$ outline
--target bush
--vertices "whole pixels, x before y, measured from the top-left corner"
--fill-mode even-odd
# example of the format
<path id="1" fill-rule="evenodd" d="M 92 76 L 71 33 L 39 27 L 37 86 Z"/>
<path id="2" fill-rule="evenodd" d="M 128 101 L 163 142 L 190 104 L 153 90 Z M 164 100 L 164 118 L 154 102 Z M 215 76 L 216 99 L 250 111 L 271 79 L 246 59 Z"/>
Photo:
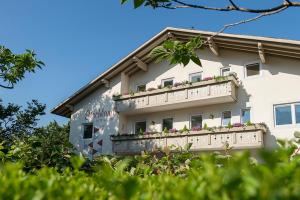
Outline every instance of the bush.
<path id="1" fill-rule="evenodd" d="M 22 162 L 24 166 L 25 171 L 36 171 L 36 170 L 46 166 L 48 167 L 52 167 L 59 171 L 63 170 L 70 165 L 70 159 L 73 154 L 73 150 L 72 146 L 69 142 L 69 136 L 68 138 L 69 129 L 69 125 L 60 126 L 55 122 L 51 122 L 48 126 L 40 128 L 35 129 L 31 135 L 27 135 L 22 138 L 22 140 L 14 140 L 10 150 L 6 156 L 6 159 L 15 162 Z"/>
<path id="2" fill-rule="evenodd" d="M 81 157 L 75 157 L 71 159 L 74 170 L 67 168 L 60 174 L 52 168 L 45 167 L 39 170 L 34 174 L 27 174 L 22 171 L 23 165 L 7 163 L 0 167 L 0 199 L 7 199 L 206 199 L 240 199 L 300 199 L 300 160 L 298 155 L 292 156 L 296 146 L 292 143 L 280 142 L 282 147 L 273 151 L 261 151 L 260 156 L 264 163 L 258 164 L 250 157 L 250 153 L 245 151 L 236 153 L 231 156 L 223 155 L 219 153 L 195 155 L 184 151 L 180 154 L 171 154 L 167 151 L 159 153 L 154 156 L 145 154 L 140 156 L 128 157 L 102 156 L 93 162 L 94 173 L 88 173 L 78 170 L 83 161 Z"/>

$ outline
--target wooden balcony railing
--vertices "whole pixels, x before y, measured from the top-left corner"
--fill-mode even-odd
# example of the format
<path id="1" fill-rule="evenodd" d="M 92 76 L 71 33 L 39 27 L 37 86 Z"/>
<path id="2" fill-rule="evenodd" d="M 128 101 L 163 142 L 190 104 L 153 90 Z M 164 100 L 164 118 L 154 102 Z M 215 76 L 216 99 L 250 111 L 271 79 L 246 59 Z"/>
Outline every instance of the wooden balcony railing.
<path id="1" fill-rule="evenodd" d="M 264 134 L 268 130 L 264 124 L 252 124 L 254 125 L 240 127 L 226 128 L 217 128 L 210 130 L 191 131 L 183 133 L 169 133 L 167 134 L 159 133 L 143 135 L 138 135 L 134 134 L 130 135 L 118 135 L 110 136 L 113 144 L 113 152 L 117 154 L 139 154 L 143 151 L 151 152 L 157 149 L 161 149 L 167 146 L 169 147 L 173 147 L 173 149 L 180 148 L 184 148 L 188 145 L 191 146 L 189 151 L 203 151 L 220 150 L 224 150 L 226 144 L 230 147 L 234 149 L 249 149 L 262 148 L 264 145 Z"/>
<path id="2" fill-rule="evenodd" d="M 157 89 L 153 91 L 142 92 L 131 95 L 123 95 L 117 99 L 115 99 L 116 107 L 116 111 L 126 113 L 151 112 L 183 108 L 199 106 L 216 104 L 221 103 L 226 103 L 236 101 L 237 96 L 237 92 L 238 82 L 235 76 L 231 75 L 230 76 L 224 77 L 220 79 L 215 79 L 193 83 L 176 87 L 169 88 Z"/>

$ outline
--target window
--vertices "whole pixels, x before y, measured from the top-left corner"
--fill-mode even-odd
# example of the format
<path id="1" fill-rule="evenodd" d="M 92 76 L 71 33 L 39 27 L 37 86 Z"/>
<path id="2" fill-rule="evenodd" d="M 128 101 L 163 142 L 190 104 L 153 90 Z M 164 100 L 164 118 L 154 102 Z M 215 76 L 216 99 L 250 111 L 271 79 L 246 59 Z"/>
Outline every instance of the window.
<path id="1" fill-rule="evenodd" d="M 162 86 L 165 87 L 169 86 L 173 86 L 173 79 L 165 79 L 163 80 L 162 81 Z"/>
<path id="2" fill-rule="evenodd" d="M 146 121 L 138 121 L 140 122 L 136 122 L 135 125 L 135 133 L 137 134 L 144 133 L 146 130 Z"/>
<path id="3" fill-rule="evenodd" d="M 146 85 L 138 85 L 137 88 L 137 92 L 142 92 L 146 91 Z"/>
<path id="4" fill-rule="evenodd" d="M 83 139 L 88 139 L 92 138 L 93 130 L 93 124 L 84 124 L 83 127 Z"/>
<path id="5" fill-rule="evenodd" d="M 193 82 L 198 82 L 202 80 L 202 72 L 198 72 L 200 73 L 194 73 L 189 75 L 190 77 L 190 81 Z"/>
<path id="6" fill-rule="evenodd" d="M 260 73 L 260 63 L 253 63 L 251 64 L 247 64 L 246 67 L 246 75 L 247 77 L 252 76 L 259 75 Z"/>
<path id="7" fill-rule="evenodd" d="M 194 115 L 196 116 L 191 116 L 191 128 L 202 128 L 202 116 L 200 115 Z"/>
<path id="8" fill-rule="evenodd" d="M 227 126 L 230 122 L 231 124 L 231 111 L 226 111 L 222 113 L 222 125 L 225 126 Z"/>
<path id="9" fill-rule="evenodd" d="M 276 125 L 287 125 L 296 124 L 300 124 L 300 104 L 298 103 L 289 103 L 291 104 L 276 105 L 274 106 L 275 124 Z"/>
<path id="10" fill-rule="evenodd" d="M 251 118 L 250 120 L 250 109 L 242 109 L 241 114 L 241 123 L 245 123 L 250 122 Z"/>
<path id="11" fill-rule="evenodd" d="M 297 105 L 296 103 L 295 108 L 296 122 L 297 124 L 300 123 L 300 104 Z"/>
<path id="12" fill-rule="evenodd" d="M 277 125 L 283 125 L 292 124 L 292 114 L 291 105 L 279 105 L 281 106 L 276 106 L 275 108 L 276 124 Z"/>
<path id="13" fill-rule="evenodd" d="M 230 67 L 225 67 L 227 68 L 221 68 L 221 76 L 228 76 L 229 75 L 231 70 L 230 71 Z"/>
<path id="14" fill-rule="evenodd" d="M 163 124 L 162 122 L 163 126 L 162 124 L 162 129 L 163 131 L 166 127 L 167 130 L 169 130 L 173 128 L 173 118 L 166 118 L 164 119 L 163 120 Z"/>

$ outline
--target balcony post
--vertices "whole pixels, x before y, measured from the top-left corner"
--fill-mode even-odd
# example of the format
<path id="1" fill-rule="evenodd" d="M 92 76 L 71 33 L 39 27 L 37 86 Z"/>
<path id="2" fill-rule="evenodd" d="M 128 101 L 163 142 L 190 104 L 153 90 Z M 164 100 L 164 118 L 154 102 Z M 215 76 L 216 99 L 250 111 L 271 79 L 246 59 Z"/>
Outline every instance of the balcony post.
<path id="1" fill-rule="evenodd" d="M 188 99 L 188 89 L 185 89 L 185 99 Z"/>
<path id="2" fill-rule="evenodd" d="M 122 72 L 121 75 L 121 94 L 128 93 L 129 91 L 129 77 L 126 73 L 125 75 L 125 72 Z"/>
<path id="3" fill-rule="evenodd" d="M 234 132 L 233 135 L 233 144 L 236 144 L 237 142 L 236 136 L 236 132 Z"/>

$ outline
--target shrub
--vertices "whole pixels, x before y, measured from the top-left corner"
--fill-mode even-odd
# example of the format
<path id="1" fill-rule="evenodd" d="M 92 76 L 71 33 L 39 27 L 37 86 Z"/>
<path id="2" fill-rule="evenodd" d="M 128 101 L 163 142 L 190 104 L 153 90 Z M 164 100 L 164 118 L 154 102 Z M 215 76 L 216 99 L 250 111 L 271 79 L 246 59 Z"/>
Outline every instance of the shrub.
<path id="1" fill-rule="evenodd" d="M 184 126 L 180 131 L 180 133 L 189 132 L 189 130 L 185 124 Z"/>
<path id="2" fill-rule="evenodd" d="M 234 126 L 230 123 L 232 122 L 229 122 L 226 127 L 227 128 L 232 128 Z"/>
<path id="3" fill-rule="evenodd" d="M 204 130 L 207 130 L 208 128 L 208 126 L 206 122 L 203 127 Z"/>
<path id="4" fill-rule="evenodd" d="M 254 124 L 250 122 L 252 121 L 247 121 L 246 124 L 246 126 L 252 126 Z"/>
<path id="5" fill-rule="evenodd" d="M 72 146 L 69 142 L 69 125 L 60 126 L 55 122 L 51 122 L 48 126 L 36 129 L 32 134 L 25 137 L 21 140 L 15 140 L 11 148 L 11 149 L 7 155 L 7 159 L 14 162 L 18 162 L 19 161 L 23 163 L 25 171 L 35 171 L 41 168 L 46 167 L 52 167 L 59 171 L 63 171 L 66 167 L 70 167 L 70 157 L 75 154 Z"/>
<path id="6" fill-rule="evenodd" d="M 169 132 L 167 128 L 165 127 L 163 131 L 164 134 L 165 132 L 165 134 Z"/>
<path id="7" fill-rule="evenodd" d="M 27 174 L 23 172 L 21 164 L 14 164 L 6 163 L 0 169 L 0 199 L 171 199 L 211 199 L 215 200 L 224 199 L 250 200 L 255 199 L 299 199 L 300 160 L 299 155 L 291 156 L 295 149 L 294 144 L 280 141 L 281 148 L 271 151 L 262 150 L 259 154 L 264 164 L 256 163 L 247 151 L 235 153 L 231 155 L 217 153 L 200 155 L 189 153 L 184 150 L 179 154 L 170 154 L 170 149 L 167 148 L 155 155 L 144 154 L 140 156 L 128 157 L 102 156 L 91 163 L 95 172 L 89 173 L 79 170 L 84 160 L 78 156 L 71 159 L 74 170 L 67 169 L 62 173 L 47 167 L 39 170 L 34 174 Z"/>

